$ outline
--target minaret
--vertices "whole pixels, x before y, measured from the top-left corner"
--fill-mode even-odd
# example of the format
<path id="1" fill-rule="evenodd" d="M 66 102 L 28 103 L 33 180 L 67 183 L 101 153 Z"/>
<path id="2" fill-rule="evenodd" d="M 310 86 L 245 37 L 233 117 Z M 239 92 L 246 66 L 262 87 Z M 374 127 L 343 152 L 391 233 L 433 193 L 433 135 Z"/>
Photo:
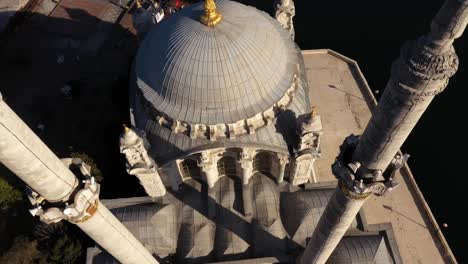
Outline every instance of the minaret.
<path id="1" fill-rule="evenodd" d="M 158 263 L 155 259 L 133 234 L 99 201 L 99 186 L 89 174 L 86 166 L 78 159 L 73 160 L 69 159 L 59 160 L 56 156 L 5 103 L 0 94 L 0 161 L 34 190 L 31 199 L 37 200 L 37 207 L 30 211 L 47 223 L 57 222 L 64 219 L 76 225 L 119 261 L 124 264 L 154 264 Z M 74 169 L 76 176 L 69 168 Z M 78 175 L 83 181 L 78 180 Z"/>
<path id="2" fill-rule="evenodd" d="M 402 47 L 400 57 L 393 63 L 391 77 L 376 109 L 363 134 L 360 138 L 353 136 L 347 138 L 341 148 L 341 153 L 332 167 L 333 172 L 338 179 L 338 186 L 323 214 L 314 232 L 300 261 L 301 264 L 310 263 L 318 264 L 325 263 L 338 244 L 366 200 L 372 193 L 380 195 L 394 188 L 396 184 L 393 178 L 393 171 L 399 168 L 406 157 L 396 154 L 415 125 L 434 97 L 445 89 L 449 79 L 456 71 L 458 67 L 458 59 L 452 44 L 455 39 L 461 36 L 468 22 L 468 0 L 447 0 L 432 22 L 430 33 L 414 41 L 410 41 Z"/>

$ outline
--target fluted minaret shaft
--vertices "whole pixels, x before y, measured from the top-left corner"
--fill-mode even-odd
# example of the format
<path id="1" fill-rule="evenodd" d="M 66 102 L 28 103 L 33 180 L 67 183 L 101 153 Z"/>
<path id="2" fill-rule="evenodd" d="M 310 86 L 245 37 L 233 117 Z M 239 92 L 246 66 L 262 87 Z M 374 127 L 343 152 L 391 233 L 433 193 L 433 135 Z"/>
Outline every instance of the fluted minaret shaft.
<path id="1" fill-rule="evenodd" d="M 378 106 L 366 128 L 354 153 L 353 160 L 361 162 L 360 175 L 365 178 L 372 177 L 372 172 L 376 170 L 384 171 L 388 166 L 434 97 L 436 95 L 444 90 L 448 83 L 449 78 L 455 73 L 458 67 L 458 59 L 452 44 L 455 38 L 460 37 L 467 24 L 468 16 L 467 0 L 448 0 L 443 6 L 431 24 L 431 31 L 428 35 L 417 40 L 406 43 L 402 48 L 400 58 L 395 61 L 392 67 L 391 77 L 383 94 Z"/>
<path id="2" fill-rule="evenodd" d="M 79 193 L 82 205 L 87 203 L 81 199 L 88 197 L 91 192 L 80 192 L 82 187 L 78 187 L 78 179 L 69 169 L 29 128 L 8 106 L 2 99 L 0 94 L 0 161 L 35 191 L 49 202 L 68 202 L 72 205 L 77 203 L 76 197 Z M 86 214 L 77 221 L 71 222 L 78 226 L 108 252 L 123 264 L 154 264 L 158 263 L 148 251 L 108 209 L 98 200 L 94 200 L 92 204 L 88 200 L 89 206 L 85 208 Z"/>
<path id="3" fill-rule="evenodd" d="M 72 193 L 78 185 L 78 181 L 75 176 L 56 156 L 3 101 L 0 94 L 0 161 L 8 168 L 22 179 L 28 186 L 34 186 L 34 189 L 44 197 L 51 202 L 68 201 Z"/>
<path id="4" fill-rule="evenodd" d="M 452 44 L 454 40 L 460 36 L 466 27 L 468 20 L 468 0 L 447 0 L 432 22 L 431 31 L 428 35 L 407 43 L 402 47 L 400 57 L 393 63 L 391 77 L 375 111 L 356 147 L 351 159 L 347 160 L 341 156 L 333 166 L 333 170 L 339 181 L 339 187 L 329 202 L 313 234 L 301 259 L 300 264 L 310 263 L 317 264 L 325 263 L 338 244 L 361 207 L 372 192 L 376 191 L 378 186 L 380 190 L 391 189 L 387 183 L 392 180 L 384 172 L 394 160 L 396 154 L 434 97 L 446 87 L 449 79 L 456 71 L 458 67 L 458 60 Z"/>

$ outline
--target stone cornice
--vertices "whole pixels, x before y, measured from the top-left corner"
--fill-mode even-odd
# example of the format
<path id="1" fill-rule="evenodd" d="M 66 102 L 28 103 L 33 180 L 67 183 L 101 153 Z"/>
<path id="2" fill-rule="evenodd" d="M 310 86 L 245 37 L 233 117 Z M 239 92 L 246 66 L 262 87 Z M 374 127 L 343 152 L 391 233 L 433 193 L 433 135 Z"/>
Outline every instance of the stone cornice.
<path id="1" fill-rule="evenodd" d="M 283 97 L 276 103 L 268 109 L 249 118 L 240 120 L 234 123 L 208 124 L 197 124 L 189 123 L 172 118 L 157 109 L 148 101 L 144 100 L 144 108 L 148 115 L 162 126 L 170 130 L 174 133 L 180 133 L 190 137 L 192 139 L 208 139 L 212 141 L 222 138 L 234 139 L 239 136 L 246 134 L 254 134 L 256 130 L 266 126 L 276 118 L 280 111 L 286 109 L 291 103 L 297 88 L 298 79 L 296 73 L 292 79 L 290 88 L 285 93 Z"/>

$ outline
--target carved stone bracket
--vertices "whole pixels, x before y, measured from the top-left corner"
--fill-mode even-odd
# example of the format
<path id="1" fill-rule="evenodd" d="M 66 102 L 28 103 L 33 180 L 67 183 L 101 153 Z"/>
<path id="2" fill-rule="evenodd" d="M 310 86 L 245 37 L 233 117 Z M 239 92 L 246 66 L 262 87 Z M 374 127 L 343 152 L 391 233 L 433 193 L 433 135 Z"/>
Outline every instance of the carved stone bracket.
<path id="1" fill-rule="evenodd" d="M 311 154 L 316 158 L 320 157 L 321 152 L 320 149 L 320 139 L 323 134 L 322 124 L 320 115 L 317 115 L 314 107 L 310 114 L 301 117 L 298 121 L 298 129 L 297 133 L 299 137 L 298 152 L 299 156 L 306 153 Z"/>
<path id="2" fill-rule="evenodd" d="M 70 167 L 74 171 L 80 173 L 76 177 L 83 179 L 83 185 L 79 191 L 77 191 L 73 198 L 73 203 L 66 203 L 61 206 L 58 206 L 50 204 L 42 197 L 31 189 L 28 187 L 27 194 L 29 199 L 35 208 L 29 210 L 33 216 L 39 216 L 40 220 L 48 224 L 55 223 L 65 219 L 73 223 L 83 222 L 93 216 L 97 209 L 98 204 L 100 187 L 99 185 L 90 174 L 90 167 L 84 163 L 78 158 L 73 159 L 70 158 L 66 159 L 62 159 L 65 165 Z"/>
<path id="3" fill-rule="evenodd" d="M 341 188 L 348 197 L 354 199 L 360 199 L 372 193 L 379 196 L 391 191 L 399 185 L 394 179 L 394 172 L 402 167 L 409 157 L 407 154 L 403 155 L 397 154 L 392 162 L 385 172 L 378 170 L 371 171 L 374 177 L 365 180 L 358 177 L 356 173 L 361 166 L 359 161 L 350 162 L 348 157 L 352 156 L 352 152 L 356 147 L 359 141 L 359 136 L 351 135 L 345 139 L 344 143 L 340 146 L 340 153 L 336 160 L 332 166 L 332 172 L 339 181 Z"/>

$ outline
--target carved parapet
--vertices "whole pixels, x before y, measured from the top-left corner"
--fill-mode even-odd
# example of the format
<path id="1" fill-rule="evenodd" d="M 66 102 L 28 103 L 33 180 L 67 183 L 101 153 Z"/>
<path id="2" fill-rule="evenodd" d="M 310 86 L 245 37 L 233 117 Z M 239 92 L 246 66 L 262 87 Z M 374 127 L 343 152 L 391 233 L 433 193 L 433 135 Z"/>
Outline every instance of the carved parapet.
<path id="1" fill-rule="evenodd" d="M 391 191 L 399 185 L 394 179 L 395 171 L 400 169 L 410 156 L 406 154 L 404 155 L 397 154 L 390 165 L 385 171 L 375 170 L 368 172 L 373 175 L 373 177 L 364 179 L 359 177 L 356 173 L 361 166 L 361 162 L 347 160 L 355 149 L 359 141 L 359 136 L 352 135 L 347 137 L 340 148 L 340 153 L 336 160 L 332 166 L 332 171 L 335 176 L 340 182 L 342 190 L 349 190 L 344 194 L 349 194 L 347 196 L 353 199 L 368 195 L 372 193 L 376 195 L 383 195 L 386 193 Z"/>
<path id="2" fill-rule="evenodd" d="M 190 126 L 190 138 L 194 139 L 201 138 L 206 138 L 207 132 L 207 126 L 202 124 L 193 124 L 191 125 Z"/>
<path id="3" fill-rule="evenodd" d="M 253 118 L 247 120 L 248 133 L 251 134 L 255 133 L 255 130 L 259 128 L 264 126 L 267 122 L 265 121 L 263 117 L 263 113 L 258 113 L 258 114 L 253 117 Z"/>
<path id="4" fill-rule="evenodd" d="M 229 126 L 228 128 L 227 125 L 223 124 L 216 124 L 218 125 L 213 125 L 209 126 L 210 133 L 210 137 L 209 137 L 211 141 L 215 141 L 220 138 L 227 138 L 230 132 Z"/>
<path id="5" fill-rule="evenodd" d="M 73 159 L 69 158 L 70 159 L 62 159 L 65 165 L 70 167 L 74 171 L 79 173 L 78 178 L 82 179 L 83 185 L 80 190 L 75 193 L 72 199 L 72 203 L 65 203 L 59 207 L 55 204 L 54 205 L 50 204 L 43 198 L 29 188 L 27 194 L 29 199 L 35 208 L 29 210 L 33 216 L 39 216 L 40 220 L 48 224 L 55 223 L 63 220 L 67 220 L 73 223 L 83 222 L 93 216 L 97 209 L 100 188 L 99 184 L 95 182 L 94 178 L 90 174 L 90 167 L 82 162 L 81 159 L 77 158 Z"/>
<path id="6" fill-rule="evenodd" d="M 276 114 L 274 109 L 272 108 L 270 109 L 269 109 L 263 113 L 263 118 L 267 124 L 271 123 L 275 118 Z"/>
<path id="7" fill-rule="evenodd" d="M 189 127 L 186 123 L 176 120 L 173 124 L 171 128 L 175 133 L 184 133 L 184 134 L 188 133 L 189 129 Z"/>

